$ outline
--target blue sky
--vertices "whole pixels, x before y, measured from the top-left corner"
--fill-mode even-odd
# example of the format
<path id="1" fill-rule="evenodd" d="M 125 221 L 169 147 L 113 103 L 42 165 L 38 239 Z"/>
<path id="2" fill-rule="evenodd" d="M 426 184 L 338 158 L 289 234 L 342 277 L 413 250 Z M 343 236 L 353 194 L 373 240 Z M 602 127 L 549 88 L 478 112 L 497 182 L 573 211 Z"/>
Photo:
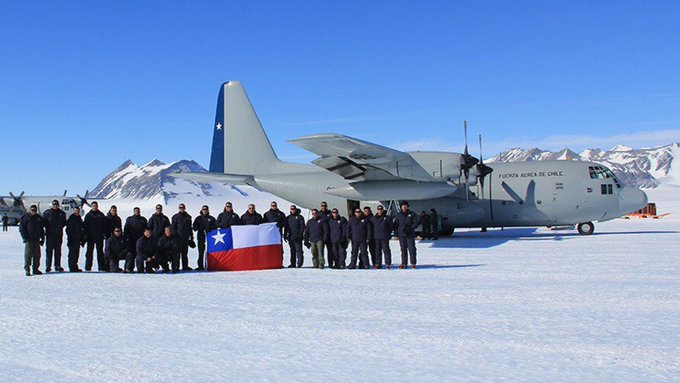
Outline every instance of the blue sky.
<path id="1" fill-rule="evenodd" d="M 9 1 L 0 3 L 0 129 L 3 139 L 0 194 L 24 190 L 29 194 L 61 193 L 66 187 L 74 194 L 95 186 L 102 177 L 128 158 L 141 165 L 155 158 L 168 162 L 192 158 L 207 167 L 218 86 L 226 80 L 241 80 L 280 158 L 304 162 L 314 158 L 284 140 L 312 133 L 338 132 L 406 150 L 462 150 L 462 119 L 470 121 L 470 135 L 485 134 L 485 157 L 515 146 L 538 146 L 545 149 L 607 147 L 620 143 L 635 147 L 666 144 L 680 139 L 680 3 L 671 1 L 607 2 L 570 1 L 500 2 L 459 1 L 433 2 L 399 1 L 383 2 L 221 2 L 103 2 Z"/>

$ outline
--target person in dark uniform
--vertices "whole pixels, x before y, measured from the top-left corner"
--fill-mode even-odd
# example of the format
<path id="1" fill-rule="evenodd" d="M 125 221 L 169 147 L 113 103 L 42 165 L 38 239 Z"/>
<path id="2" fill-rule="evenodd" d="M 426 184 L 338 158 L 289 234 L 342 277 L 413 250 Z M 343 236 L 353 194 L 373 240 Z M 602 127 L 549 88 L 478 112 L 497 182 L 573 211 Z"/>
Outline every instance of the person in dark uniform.
<path id="1" fill-rule="evenodd" d="M 242 225 L 258 225 L 264 221 L 262 215 L 257 212 L 254 204 L 249 204 L 247 211 L 240 217 Z"/>
<path id="2" fill-rule="evenodd" d="M 197 270 L 201 271 L 205 270 L 204 257 L 206 246 L 206 238 L 209 232 L 216 229 L 217 227 L 216 219 L 209 214 L 209 208 L 207 205 L 203 205 L 200 214 L 194 219 L 193 226 L 193 230 L 196 231 L 197 244 L 198 248 L 198 259 L 197 261 L 198 265 Z"/>
<path id="3" fill-rule="evenodd" d="M 126 218 L 124 229 L 124 238 L 127 244 L 128 250 L 126 261 L 124 267 L 124 273 L 131 273 L 135 270 L 136 250 L 136 246 L 137 240 L 143 236 L 148 222 L 146 218 L 141 215 L 141 211 L 139 207 L 135 207 L 133 210 L 133 215 Z"/>
<path id="4" fill-rule="evenodd" d="M 313 263 L 313 267 L 316 268 L 323 269 L 325 264 L 324 255 L 324 247 L 328 237 L 326 220 L 321 217 L 317 209 L 312 209 L 312 217 L 306 222 L 304 236 L 305 246 L 311 250 Z"/>
<path id="5" fill-rule="evenodd" d="M 290 213 L 286 218 L 286 224 L 284 228 L 284 240 L 288 242 L 291 254 L 289 268 L 302 267 L 304 259 L 302 244 L 306 227 L 304 217 L 301 216 L 299 211 L 295 205 L 290 205 Z"/>
<path id="6" fill-rule="evenodd" d="M 283 233 L 285 228 L 286 220 L 286 216 L 283 212 L 278 209 L 277 202 L 273 201 L 270 204 L 270 208 L 263 216 L 263 222 L 268 223 L 275 223 L 281 235 L 282 241 L 281 245 L 282 257 L 283 261 L 284 250 L 283 245 Z"/>
<path id="7" fill-rule="evenodd" d="M 40 247 L 44 244 L 45 239 L 44 224 L 44 219 L 38 214 L 36 205 L 31 205 L 28 213 L 22 216 L 19 229 L 22 239 L 25 244 L 24 255 L 24 267 L 26 276 L 31 276 L 31 267 L 34 275 L 42 275 L 39 269 L 41 253 Z"/>
<path id="8" fill-rule="evenodd" d="M 123 237 L 122 228 L 115 228 L 111 237 L 106 240 L 105 252 L 105 256 L 109 261 L 109 272 L 120 272 L 124 270 L 119 267 L 119 260 L 127 260 L 128 247 Z"/>
<path id="9" fill-rule="evenodd" d="M 107 228 L 106 226 L 105 238 L 107 239 L 112 236 L 115 229 L 117 228 L 122 229 L 122 221 L 120 217 L 117 213 L 117 207 L 113 204 L 106 216 Z"/>
<path id="10" fill-rule="evenodd" d="M 87 244 L 85 271 L 91 271 L 93 266 L 93 256 L 94 250 L 96 247 L 97 255 L 97 263 L 99 271 L 105 271 L 108 269 L 108 265 L 105 261 L 104 246 L 104 240 L 106 228 L 106 217 L 98 208 L 98 204 L 96 201 L 91 203 L 91 210 L 86 214 L 83 225 L 84 229 L 84 237 Z"/>
<path id="11" fill-rule="evenodd" d="M 234 225 L 242 225 L 241 220 L 239 216 L 233 211 L 233 207 L 231 202 L 226 202 L 223 212 L 218 215 L 217 220 L 217 227 L 221 229 L 229 228 Z"/>
<path id="12" fill-rule="evenodd" d="M 332 208 L 331 216 L 328 221 L 329 235 L 332 248 L 332 254 L 337 257 L 334 268 L 339 269 L 346 269 L 346 250 L 348 245 L 347 232 L 347 219 L 339 215 L 339 212 L 337 208 Z"/>
<path id="13" fill-rule="evenodd" d="M 9 219 L 9 218 L 6 213 L 4 213 L 2 218 L 3 232 L 7 232 L 8 231 Z"/>
<path id="14" fill-rule="evenodd" d="M 137 273 L 154 273 L 154 269 L 156 256 L 156 247 L 157 241 L 152 236 L 151 229 L 147 228 L 144 231 L 143 236 L 138 239 L 136 243 L 136 259 Z"/>
<path id="15" fill-rule="evenodd" d="M 58 200 L 53 200 L 51 204 L 51 208 L 47 210 L 43 213 L 43 218 L 45 223 L 46 241 L 46 272 L 52 272 L 52 262 L 54 262 L 55 271 L 62 272 L 65 270 L 61 267 L 61 253 L 63 241 L 63 230 L 66 225 L 66 220 L 67 220 L 65 212 L 60 208 Z"/>
<path id="16" fill-rule="evenodd" d="M 376 258 L 376 249 L 375 242 L 373 237 L 373 233 L 372 222 L 373 214 L 371 208 L 366 205 L 363 209 L 363 217 L 367 219 L 369 227 L 368 228 L 368 234 L 367 245 L 369 253 L 370 264 L 367 264 L 368 268 L 372 265 L 376 264 L 375 260 Z M 360 261 L 360 267 L 363 266 Z"/>
<path id="17" fill-rule="evenodd" d="M 156 260 L 159 266 L 161 266 L 164 272 L 169 272 L 176 273 L 179 271 L 180 257 L 180 245 L 177 237 L 173 232 L 171 227 L 166 227 L 164 230 L 164 234 L 158 241 L 157 245 Z M 170 263 L 170 268 L 168 264 L 168 263 Z"/>
<path id="18" fill-rule="evenodd" d="M 400 211 L 394 219 L 394 225 L 396 233 L 399 239 L 401 252 L 401 260 L 400 269 L 404 269 L 408 266 L 409 254 L 412 268 L 416 268 L 417 259 L 416 255 L 415 236 L 415 230 L 419 224 L 419 219 L 417 214 L 409 210 L 409 203 L 405 201 L 400 204 Z"/>
<path id="19" fill-rule="evenodd" d="M 163 209 L 162 205 L 158 204 L 155 208 L 155 213 L 148 219 L 147 228 L 151 229 L 152 237 L 157 241 L 164 235 L 164 231 L 165 227 L 171 226 L 170 220 L 167 216 L 163 214 Z"/>
<path id="20" fill-rule="evenodd" d="M 428 240 L 432 238 L 430 221 L 430 217 L 424 210 L 421 212 L 420 219 L 422 230 L 422 239 L 426 239 Z"/>
<path id="21" fill-rule="evenodd" d="M 374 268 L 379 270 L 382 266 L 382 257 L 384 253 L 385 264 L 387 269 L 391 269 L 391 251 L 389 243 L 393 231 L 392 224 L 392 219 L 387 216 L 383 206 L 379 204 L 376 214 L 371 219 L 376 255 L 374 259 Z"/>
<path id="22" fill-rule="evenodd" d="M 439 218 L 437 213 L 435 209 L 433 207 L 431 210 L 430 217 L 430 221 L 432 229 L 432 234 L 433 240 L 438 240 L 439 228 Z"/>
<path id="23" fill-rule="evenodd" d="M 66 227 L 68 254 L 68 264 L 70 272 L 82 272 L 78 265 L 79 260 L 80 248 L 84 243 L 83 240 L 84 235 L 83 228 L 83 221 L 81 216 L 79 207 L 74 207 L 72 213 L 67 220 Z"/>
<path id="24" fill-rule="evenodd" d="M 357 257 L 361 258 L 360 259 L 359 269 L 369 269 L 367 246 L 367 242 L 369 237 L 369 222 L 363 215 L 361 210 L 358 208 L 354 210 L 354 216 L 349 219 L 347 226 L 347 237 L 352 243 L 350 264 L 348 269 L 355 269 L 357 266 Z"/>
<path id="25" fill-rule="evenodd" d="M 192 223 L 192 217 L 186 212 L 186 208 L 184 204 L 180 203 L 178 208 L 179 212 L 172 216 L 172 232 L 181 258 L 182 268 L 183 271 L 190 271 L 194 270 L 189 266 L 188 254 L 189 244 L 194 241 Z"/>
<path id="26" fill-rule="evenodd" d="M 332 248 L 332 244 L 329 236 L 324 245 L 327 256 L 328 262 L 329 267 L 333 268 L 336 264 L 337 255 L 333 253 Z M 319 216 L 325 220 L 326 228 L 328 232 L 328 222 L 331 216 L 331 210 L 329 209 L 326 201 L 323 201 L 320 203 Z"/>

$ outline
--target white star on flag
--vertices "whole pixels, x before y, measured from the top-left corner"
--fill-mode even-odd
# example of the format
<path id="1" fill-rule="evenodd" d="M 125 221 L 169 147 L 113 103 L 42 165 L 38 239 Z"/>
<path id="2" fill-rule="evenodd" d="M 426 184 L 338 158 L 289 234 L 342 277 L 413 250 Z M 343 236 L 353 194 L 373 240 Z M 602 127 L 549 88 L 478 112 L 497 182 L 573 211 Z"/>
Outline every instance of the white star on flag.
<path id="1" fill-rule="evenodd" d="M 219 121 L 216 125 L 216 129 L 219 130 L 221 130 L 222 126 L 222 125 Z"/>
<path id="2" fill-rule="evenodd" d="M 216 235 L 212 236 L 212 237 L 215 241 L 215 245 L 217 245 L 219 243 L 225 244 L 224 239 L 223 239 L 226 234 L 224 233 L 220 233 L 220 231 L 218 230 Z"/>

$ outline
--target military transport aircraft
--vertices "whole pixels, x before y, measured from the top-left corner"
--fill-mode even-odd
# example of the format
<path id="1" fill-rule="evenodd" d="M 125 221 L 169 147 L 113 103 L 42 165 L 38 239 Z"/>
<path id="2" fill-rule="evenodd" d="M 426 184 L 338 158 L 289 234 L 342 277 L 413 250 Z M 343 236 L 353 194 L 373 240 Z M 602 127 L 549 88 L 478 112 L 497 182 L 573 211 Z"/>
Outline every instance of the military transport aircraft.
<path id="1" fill-rule="evenodd" d="M 66 195 L 67 191 L 65 190 L 63 195 L 43 196 L 25 196 L 25 193 L 22 191 L 19 196 L 15 196 L 11 191 L 9 196 L 0 196 L 0 217 L 4 214 L 8 215 L 10 224 L 17 225 L 21 217 L 27 212 L 27 208 L 33 205 L 37 205 L 39 214 L 50 208 L 53 200 L 59 200 L 60 206 L 68 216 L 72 213 L 74 207 L 78 207 L 82 208 L 83 205 L 89 205 L 87 199 L 89 195 L 89 191 L 86 192 L 84 198 L 77 194 L 76 197 L 70 197 Z"/>
<path id="2" fill-rule="evenodd" d="M 198 182 L 221 182 L 231 184 L 247 184 L 307 208 L 316 208 L 323 199 L 332 207 L 346 207 L 348 212 L 359 206 L 383 204 L 396 213 L 398 201 L 407 200 L 414 212 L 437 210 L 442 220 L 440 227 L 445 232 L 461 227 L 576 226 L 580 234 L 587 235 L 594 231 L 594 221 L 611 220 L 646 206 L 647 196 L 643 191 L 625 185 L 606 167 L 596 163 L 577 161 L 538 161 L 494 164 L 490 167 L 468 153 L 467 144 L 463 153 L 425 151 L 403 152 L 340 134 L 314 134 L 289 141 L 319 156 L 311 165 L 285 162 L 278 159 L 241 84 L 235 80 L 222 84 L 219 93 L 213 135 L 209 173 L 192 172 L 176 173 L 172 176 Z"/>

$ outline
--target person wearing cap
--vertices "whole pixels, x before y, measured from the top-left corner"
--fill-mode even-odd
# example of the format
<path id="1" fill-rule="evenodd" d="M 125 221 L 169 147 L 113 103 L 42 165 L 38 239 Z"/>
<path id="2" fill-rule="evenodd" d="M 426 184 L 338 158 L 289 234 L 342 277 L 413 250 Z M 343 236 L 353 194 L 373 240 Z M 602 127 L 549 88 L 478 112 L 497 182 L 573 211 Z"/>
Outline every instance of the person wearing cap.
<path id="1" fill-rule="evenodd" d="M 430 212 L 430 221 L 432 229 L 432 234 L 433 240 L 438 240 L 439 228 L 439 218 L 435 208 L 431 208 Z"/>
<path id="2" fill-rule="evenodd" d="M 194 241 L 192 223 L 192 218 L 186 211 L 186 206 L 181 202 L 178 207 L 179 212 L 172 216 L 171 226 L 174 237 L 181 261 L 183 271 L 189 271 L 193 270 L 189 265 L 188 254 L 189 244 Z"/>
<path id="3" fill-rule="evenodd" d="M 393 220 L 394 227 L 399 239 L 401 254 L 401 260 L 400 269 L 404 269 L 407 267 L 410 255 L 410 260 L 412 268 L 416 269 L 416 260 L 415 231 L 419 224 L 419 219 L 417 214 L 409 210 L 409 206 L 408 202 L 404 201 L 400 204 L 400 211 Z"/>
<path id="4" fill-rule="evenodd" d="M 231 202 L 226 202 L 223 212 L 218 215 L 217 220 L 217 227 L 221 229 L 229 228 L 234 225 L 242 225 L 241 220 L 239 216 L 233 211 L 233 207 Z"/>
<path id="5" fill-rule="evenodd" d="M 384 255 L 386 269 L 391 269 L 391 251 L 389 243 L 393 231 L 392 224 L 392 219 L 387 215 L 383 205 L 379 205 L 375 214 L 371 219 L 375 249 L 376 253 L 373 264 L 374 269 L 380 269 L 382 266 L 382 259 Z"/>
<path id="6" fill-rule="evenodd" d="M 169 218 L 163 213 L 163 208 L 161 204 L 156 205 L 154 214 L 148 219 L 147 228 L 151 229 L 152 237 L 157 241 L 163 236 L 165 227 L 167 227 L 171 225 Z"/>
<path id="7" fill-rule="evenodd" d="M 28 213 L 23 215 L 21 219 L 19 229 L 21 237 L 25 245 L 24 254 L 24 267 L 26 276 L 31 276 L 31 268 L 34 276 L 43 274 L 39 271 L 41 252 L 40 248 L 45 242 L 44 219 L 37 212 L 37 205 L 31 205 Z"/>
<path id="8" fill-rule="evenodd" d="M 78 265 L 79 260 L 80 248 L 83 244 L 83 221 L 81 216 L 79 207 L 74 207 L 72 213 L 67 220 L 66 227 L 68 254 L 68 262 L 69 272 L 82 272 Z"/>
<path id="9" fill-rule="evenodd" d="M 63 238 L 63 231 L 67 220 L 65 212 L 60 208 L 58 200 L 53 200 L 51 204 L 51 208 L 46 210 L 43 214 L 46 236 L 46 272 L 52 272 L 52 263 L 54 262 L 55 271 L 62 272 L 65 270 L 61 267 L 61 261 Z"/>
<path id="10" fill-rule="evenodd" d="M 156 262 L 163 270 L 163 272 L 169 272 L 176 273 L 179 271 L 180 257 L 180 246 L 178 238 L 170 226 L 169 226 L 164 229 L 164 234 L 158 241 L 156 249 Z"/>
<path id="11" fill-rule="evenodd" d="M 372 225 L 372 221 L 373 215 L 371 208 L 366 205 L 363 209 L 363 217 L 367 219 L 368 223 L 368 234 L 367 245 L 369 256 L 370 264 L 365 265 L 368 266 L 375 265 L 376 251 L 375 243 L 373 235 L 374 233 Z M 360 262 L 360 267 L 363 266 Z"/>
<path id="12" fill-rule="evenodd" d="M 367 247 L 367 243 L 369 236 L 369 229 L 370 225 L 367 218 L 363 216 L 362 212 L 359 208 L 355 208 L 353 217 L 350 218 L 347 225 L 347 237 L 352 242 L 351 253 L 351 257 L 349 269 L 356 269 L 357 265 L 357 257 L 359 257 L 359 269 L 368 269 L 369 265 Z"/>
<path id="13" fill-rule="evenodd" d="M 206 238 L 209 232 L 217 228 L 216 220 L 209 212 L 209 208 L 207 205 L 203 205 L 199 215 L 194 220 L 193 225 L 193 229 L 196 233 L 198 251 L 197 270 L 201 271 L 205 270 L 204 260 L 204 256 L 206 248 Z"/>
<path id="14" fill-rule="evenodd" d="M 97 201 L 91 203 L 91 209 L 86 215 L 83 222 L 84 234 L 84 239 L 87 244 L 86 253 L 86 258 L 85 271 L 91 271 L 93 266 L 93 258 L 95 247 L 97 252 L 97 265 L 99 271 L 106 271 L 109 265 L 105 262 L 104 243 L 106 227 L 106 216 L 99 210 Z"/>
<path id="15" fill-rule="evenodd" d="M 258 225 L 263 222 L 263 218 L 261 214 L 257 212 L 254 204 L 249 204 L 247 210 L 240 218 L 242 225 Z"/>
<path id="16" fill-rule="evenodd" d="M 422 233 L 421 238 L 424 239 L 428 239 L 428 240 L 432 238 L 430 220 L 430 216 L 423 210 L 421 213 L 420 218 Z"/>
<path id="17" fill-rule="evenodd" d="M 325 265 L 324 254 L 324 247 L 328 237 L 327 227 L 325 219 L 320 215 L 317 209 L 312 209 L 312 217 L 306 222 L 304 236 L 305 246 L 311 250 L 312 255 L 313 267 L 316 268 L 323 269 Z"/>
<path id="18" fill-rule="evenodd" d="M 128 250 L 123 272 L 130 273 L 134 272 L 137 253 L 136 252 L 136 244 L 139 238 L 141 238 L 144 234 L 145 229 L 148 223 L 147 219 L 141 215 L 141 211 L 139 207 L 134 207 L 132 215 L 126 218 L 124 229 L 124 238 L 127 244 Z"/>
<path id="19" fill-rule="evenodd" d="M 337 255 L 333 253 L 332 248 L 332 244 L 330 240 L 330 235 L 324 244 L 325 250 L 327 254 L 328 263 L 329 267 L 334 268 L 336 264 Z M 327 231 L 329 231 L 328 223 L 331 216 L 331 211 L 328 207 L 327 201 L 321 201 L 319 211 L 319 216 L 324 219 L 326 226 Z"/>
<path id="20" fill-rule="evenodd" d="M 333 255 L 336 258 L 334 268 L 339 269 L 346 269 L 346 251 L 348 243 L 347 234 L 347 219 L 341 216 L 337 208 L 333 208 L 331 212 L 331 216 L 328 221 L 330 242 L 333 249 L 328 253 Z"/>
<path id="21" fill-rule="evenodd" d="M 290 213 L 286 218 L 286 224 L 284 228 L 284 240 L 288 242 L 291 254 L 290 257 L 290 263 L 288 268 L 302 267 L 304 261 L 304 257 L 302 245 L 306 226 L 305 221 L 296 205 L 290 205 Z"/>
<path id="22" fill-rule="evenodd" d="M 119 261 L 127 258 L 128 249 L 126 243 L 123 238 L 121 228 L 114 228 L 112 235 L 106 240 L 105 251 L 105 257 L 109 262 L 109 272 L 121 272 L 122 270 L 119 266 Z"/>
<path id="23" fill-rule="evenodd" d="M 154 262 L 156 258 L 156 247 L 157 241 L 152 236 L 151 229 L 145 227 L 142 237 L 139 238 L 136 243 L 136 259 L 137 273 L 154 273 L 154 268 L 158 264 Z"/>
<path id="24" fill-rule="evenodd" d="M 105 235 L 107 239 L 112 236 L 115 229 L 118 228 L 122 229 L 122 221 L 120 217 L 117 213 L 117 207 L 114 205 L 112 205 L 109 210 L 106 216 L 106 223 L 107 223 Z"/>

